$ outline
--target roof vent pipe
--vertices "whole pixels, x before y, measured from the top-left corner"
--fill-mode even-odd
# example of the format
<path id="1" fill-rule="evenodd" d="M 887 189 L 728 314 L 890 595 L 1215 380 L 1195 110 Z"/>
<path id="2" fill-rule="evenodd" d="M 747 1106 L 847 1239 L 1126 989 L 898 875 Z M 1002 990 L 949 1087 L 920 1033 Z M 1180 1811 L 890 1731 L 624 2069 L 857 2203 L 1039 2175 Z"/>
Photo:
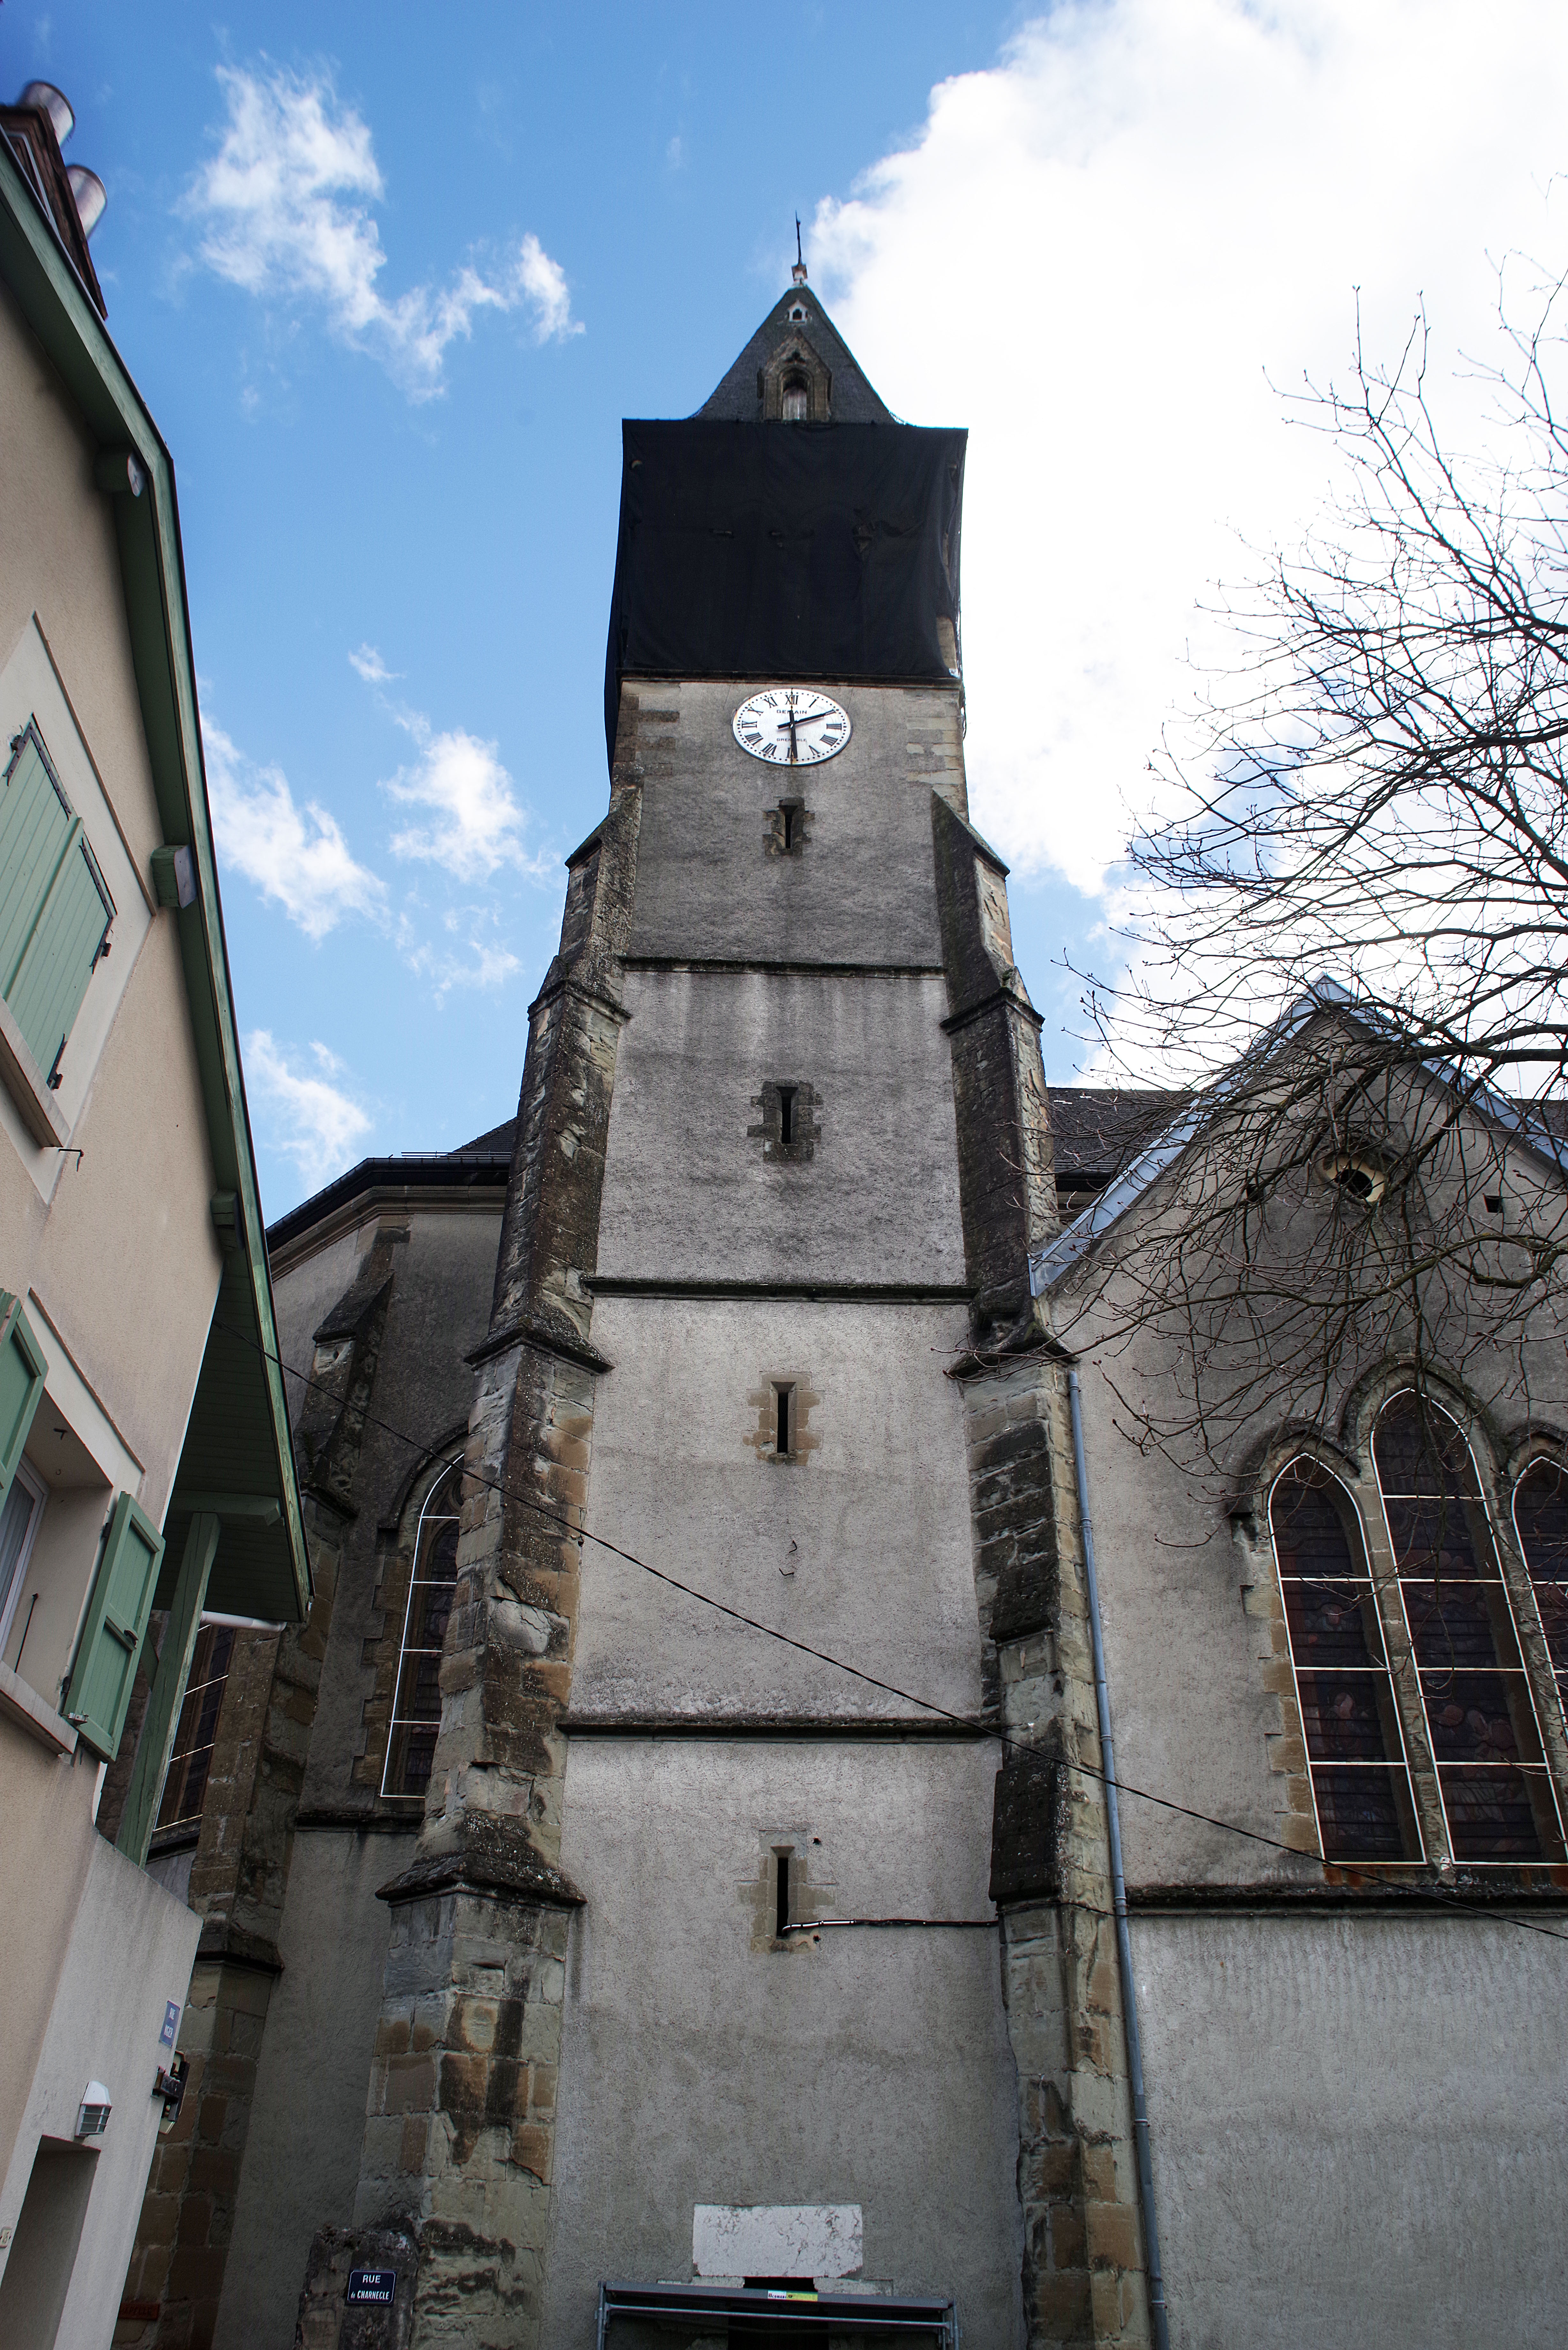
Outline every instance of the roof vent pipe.
<path id="1" fill-rule="evenodd" d="M 107 192 L 103 182 L 97 173 L 83 166 L 74 164 L 68 168 L 67 175 L 84 236 L 90 239 L 107 204 Z"/>
<path id="2" fill-rule="evenodd" d="M 57 87 L 43 80 L 35 80 L 26 86 L 17 102 L 21 107 L 39 109 L 48 114 L 58 143 L 62 148 L 71 135 L 75 122 L 74 110 L 65 96 Z"/>

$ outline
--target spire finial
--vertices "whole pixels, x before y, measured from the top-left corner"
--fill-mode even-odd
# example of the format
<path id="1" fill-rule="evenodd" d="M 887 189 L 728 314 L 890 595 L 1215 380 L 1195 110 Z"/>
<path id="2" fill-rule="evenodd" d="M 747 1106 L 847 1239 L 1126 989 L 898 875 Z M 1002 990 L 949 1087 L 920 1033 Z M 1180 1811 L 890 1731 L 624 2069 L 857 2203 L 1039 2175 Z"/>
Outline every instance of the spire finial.
<path id="1" fill-rule="evenodd" d="M 792 270 L 793 282 L 798 286 L 807 283 L 807 272 L 804 260 L 801 237 L 801 219 L 798 213 L 795 216 L 797 242 L 797 260 Z"/>

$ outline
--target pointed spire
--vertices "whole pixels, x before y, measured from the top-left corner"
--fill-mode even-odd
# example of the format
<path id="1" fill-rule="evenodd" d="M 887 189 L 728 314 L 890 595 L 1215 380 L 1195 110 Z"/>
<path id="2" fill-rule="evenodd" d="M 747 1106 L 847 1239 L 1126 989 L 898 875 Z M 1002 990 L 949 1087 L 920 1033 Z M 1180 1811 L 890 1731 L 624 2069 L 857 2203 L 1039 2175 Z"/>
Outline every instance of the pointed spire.
<path id="1" fill-rule="evenodd" d="M 866 378 L 815 293 L 808 287 L 803 258 L 792 266 L 793 286 L 773 308 L 698 413 L 707 419 L 761 423 L 803 414 L 809 422 L 888 423 L 896 421 Z M 804 395 L 805 411 L 795 402 Z"/>
<path id="2" fill-rule="evenodd" d="M 792 270 L 793 283 L 798 286 L 807 283 L 807 271 L 804 260 L 802 246 L 801 219 L 798 213 L 795 216 L 797 242 L 797 260 Z"/>

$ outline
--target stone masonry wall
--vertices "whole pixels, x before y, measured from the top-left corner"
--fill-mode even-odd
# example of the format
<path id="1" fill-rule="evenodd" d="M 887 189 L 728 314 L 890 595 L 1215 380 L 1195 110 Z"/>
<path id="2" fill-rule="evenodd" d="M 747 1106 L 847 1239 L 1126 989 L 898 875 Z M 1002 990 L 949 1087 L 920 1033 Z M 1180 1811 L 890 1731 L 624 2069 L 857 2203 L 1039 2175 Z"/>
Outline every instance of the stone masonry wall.
<path id="1" fill-rule="evenodd" d="M 1150 2340 L 1119 1975 L 1109 1880 L 1109 1849 L 1064 1374 L 1040 1354 L 973 1370 L 964 1382 L 979 1605 L 1004 1728 L 1019 1748 L 1003 1762 L 1002 1774 L 1028 1773 L 1030 1800 L 1038 1813 L 1044 1775 L 1028 1769 L 1034 1755 L 1056 1762 L 1061 1793 L 1045 1833 L 1009 1872 L 1014 1898 L 1002 1898 L 1003 1990 L 1019 2085 L 1019 2193 L 1024 2219 L 1023 2297 L 1029 2345 L 1142 2345 Z"/>
<path id="2" fill-rule="evenodd" d="M 566 1742 L 557 1726 L 569 1695 L 596 1377 L 605 1367 L 590 1338 L 605 1151 L 622 1011 L 618 972 L 633 899 L 644 754 L 668 764 L 676 713 L 642 709 L 627 691 L 606 821 L 571 861 L 560 948 L 532 1011 L 514 1159 L 501 1236 L 489 1336 L 480 1350 L 464 1465 L 457 1585 L 441 1664 L 442 1715 L 421 1834 L 411 1865 L 382 1892 L 394 1912 L 354 2219 L 363 2231 L 403 2227 L 418 2248 L 410 2338 L 414 2345 L 527 2345 L 536 2340 L 549 2211 L 565 1961 L 576 1892 L 558 1868 Z M 301 2341 L 328 2329 L 342 2260 L 319 2238 L 301 2312 Z"/>

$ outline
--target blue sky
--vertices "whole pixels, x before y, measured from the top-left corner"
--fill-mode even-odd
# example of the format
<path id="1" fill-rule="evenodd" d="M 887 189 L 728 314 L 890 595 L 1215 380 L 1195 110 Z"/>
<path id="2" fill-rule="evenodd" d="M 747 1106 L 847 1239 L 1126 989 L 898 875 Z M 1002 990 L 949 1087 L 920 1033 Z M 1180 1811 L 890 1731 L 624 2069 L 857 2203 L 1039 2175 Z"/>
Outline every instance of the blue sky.
<path id="1" fill-rule="evenodd" d="M 1114 961 L 1116 858 L 1153 744 L 1183 700 L 1206 583 L 1309 516 L 1328 484 L 1326 453 L 1286 434 L 1272 384 L 1344 365 L 1358 286 L 1371 330 L 1393 348 L 1424 292 L 1449 365 L 1485 330 L 1496 258 L 1518 244 L 1551 258 L 1568 63 L 1561 11 L 1505 0 L 1485 12 L 1439 0 L 1289 0 L 1265 13 L 1225 0 L 1116 0 L 1046 12 L 911 0 L 828 8 L 253 6 L 226 23 L 188 6 L 4 4 L 0 81 L 56 80 L 78 110 L 67 157 L 99 172 L 110 200 L 94 244 L 113 332 L 174 453 L 229 940 L 266 1212 L 272 1217 L 365 1152 L 449 1148 L 514 1110 L 529 1003 L 556 942 L 565 855 L 597 819 L 607 795 L 601 693 L 623 416 L 694 410 L 785 284 L 798 209 L 815 280 L 884 397 L 911 421 L 972 428 L 964 606 L 975 817 L 1014 861 L 1014 929 L 1054 1079 L 1074 1074 L 1076 989 L 1061 959 Z"/>

